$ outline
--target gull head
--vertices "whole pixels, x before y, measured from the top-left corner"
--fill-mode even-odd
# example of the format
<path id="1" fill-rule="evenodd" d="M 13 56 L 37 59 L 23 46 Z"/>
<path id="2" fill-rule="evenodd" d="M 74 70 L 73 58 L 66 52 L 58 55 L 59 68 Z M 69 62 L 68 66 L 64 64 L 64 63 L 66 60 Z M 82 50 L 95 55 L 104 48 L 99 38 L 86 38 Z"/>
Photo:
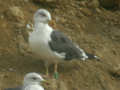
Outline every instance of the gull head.
<path id="1" fill-rule="evenodd" d="M 44 82 L 44 80 L 40 74 L 36 73 L 32 72 L 34 73 L 29 73 L 25 75 L 24 80 L 24 85 L 36 84 L 40 84 L 43 80 Z"/>
<path id="2" fill-rule="evenodd" d="M 48 24 L 51 19 L 51 15 L 50 15 L 49 11 L 48 11 L 45 9 L 39 9 L 39 11 L 38 9 L 34 15 L 34 22 L 37 23 L 47 23 Z"/>

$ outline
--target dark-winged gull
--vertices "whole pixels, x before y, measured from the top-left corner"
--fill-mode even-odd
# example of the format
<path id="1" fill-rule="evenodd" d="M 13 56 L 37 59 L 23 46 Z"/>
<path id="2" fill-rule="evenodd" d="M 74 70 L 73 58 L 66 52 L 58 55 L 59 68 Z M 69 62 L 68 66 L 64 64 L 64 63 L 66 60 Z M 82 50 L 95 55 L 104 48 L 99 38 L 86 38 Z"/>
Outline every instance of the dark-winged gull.
<path id="1" fill-rule="evenodd" d="M 41 85 L 41 83 L 45 81 L 42 77 L 40 77 L 42 76 L 37 73 L 29 73 L 27 74 L 26 74 L 24 78 L 23 85 L 21 86 L 19 86 L 15 88 L 7 88 L 3 90 L 44 90 L 44 89 Z"/>
<path id="2" fill-rule="evenodd" d="M 70 39 L 61 32 L 57 30 L 55 30 L 50 26 L 48 24 L 49 21 L 51 21 L 51 16 L 49 12 L 47 10 L 43 9 L 39 9 L 34 15 L 34 29 L 32 33 L 30 33 L 29 38 L 29 45 L 33 52 L 39 55 L 45 62 L 46 69 L 46 73 L 48 76 L 48 68 L 50 63 L 54 63 L 55 64 L 54 68 L 54 72 L 57 73 L 57 63 L 61 61 L 66 61 L 64 60 L 68 61 L 74 59 L 86 60 L 89 59 L 98 59 L 98 57 L 88 53 L 84 52 L 84 50 L 80 48 L 79 47 L 79 46 L 73 43 L 72 42 Z"/>

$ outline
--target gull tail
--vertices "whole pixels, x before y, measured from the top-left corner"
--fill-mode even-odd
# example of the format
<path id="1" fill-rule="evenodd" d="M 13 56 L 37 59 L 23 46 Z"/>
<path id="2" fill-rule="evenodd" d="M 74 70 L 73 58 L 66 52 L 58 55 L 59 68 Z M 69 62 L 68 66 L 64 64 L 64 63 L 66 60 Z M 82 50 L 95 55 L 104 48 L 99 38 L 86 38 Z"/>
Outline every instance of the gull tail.
<path id="1" fill-rule="evenodd" d="M 85 60 L 91 59 L 90 60 L 94 59 L 99 61 L 100 59 L 98 56 L 85 52 L 83 49 L 79 48 L 80 52 L 80 59 Z"/>
<path id="2" fill-rule="evenodd" d="M 99 62 L 100 58 L 97 56 L 89 53 L 85 53 L 89 60 L 90 58 L 90 60 L 93 59 L 98 60 Z"/>
<path id="3" fill-rule="evenodd" d="M 77 49 L 79 50 L 79 57 L 77 58 L 80 58 L 82 60 L 91 60 L 96 59 L 94 60 L 100 61 L 100 58 L 98 56 L 85 52 L 83 49 L 79 48 L 79 46 L 75 44 Z"/>

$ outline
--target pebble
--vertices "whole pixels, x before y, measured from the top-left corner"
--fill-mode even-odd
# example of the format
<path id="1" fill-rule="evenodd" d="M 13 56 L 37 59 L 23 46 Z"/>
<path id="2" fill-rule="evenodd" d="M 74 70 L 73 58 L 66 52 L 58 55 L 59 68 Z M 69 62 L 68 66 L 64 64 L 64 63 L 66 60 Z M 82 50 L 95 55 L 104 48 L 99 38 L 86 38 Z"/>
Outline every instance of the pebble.
<path id="1" fill-rule="evenodd" d="M 25 21 L 24 17 L 25 19 L 24 14 L 20 7 L 14 6 L 13 6 L 9 8 L 9 13 L 10 11 L 9 15 L 10 14 L 18 20 L 16 21 L 18 21 L 23 24 L 25 23 Z"/>
<path id="2" fill-rule="evenodd" d="M 87 8 L 80 8 L 80 11 L 87 16 L 91 16 L 92 14 L 92 12 Z"/>

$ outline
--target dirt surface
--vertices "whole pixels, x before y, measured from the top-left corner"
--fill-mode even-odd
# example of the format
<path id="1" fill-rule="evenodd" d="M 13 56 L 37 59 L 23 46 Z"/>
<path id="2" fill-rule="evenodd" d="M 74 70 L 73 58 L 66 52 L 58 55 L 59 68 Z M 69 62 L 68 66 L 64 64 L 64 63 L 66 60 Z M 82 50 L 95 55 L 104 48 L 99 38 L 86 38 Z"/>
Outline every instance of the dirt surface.
<path id="1" fill-rule="evenodd" d="M 48 79 L 53 83 L 45 86 L 46 90 L 120 90 L 120 11 L 118 10 L 115 11 L 111 10 L 105 10 L 104 8 L 100 7 L 99 2 L 93 2 L 89 0 L 60 0 L 57 2 L 53 0 L 48 1 L 38 0 L 0 0 L 0 86 L 1 90 L 5 88 L 11 87 L 15 87 L 22 83 L 23 78 L 26 73 L 31 72 L 37 72 L 45 75 L 45 68 L 42 61 L 37 58 L 29 52 L 28 43 L 28 29 L 25 25 L 32 23 L 33 15 L 36 10 L 40 8 L 44 8 L 48 10 L 52 13 L 53 19 L 52 25 L 55 29 L 59 28 L 58 29 L 63 32 L 67 35 L 82 48 L 88 52 L 93 53 L 101 58 L 101 61 L 89 60 L 87 61 L 73 60 L 69 62 L 64 62 L 59 64 L 59 70 L 60 76 L 58 80 L 54 80 L 50 78 Z M 53 75 L 53 67 L 51 64 L 50 70 L 50 74 Z"/>

